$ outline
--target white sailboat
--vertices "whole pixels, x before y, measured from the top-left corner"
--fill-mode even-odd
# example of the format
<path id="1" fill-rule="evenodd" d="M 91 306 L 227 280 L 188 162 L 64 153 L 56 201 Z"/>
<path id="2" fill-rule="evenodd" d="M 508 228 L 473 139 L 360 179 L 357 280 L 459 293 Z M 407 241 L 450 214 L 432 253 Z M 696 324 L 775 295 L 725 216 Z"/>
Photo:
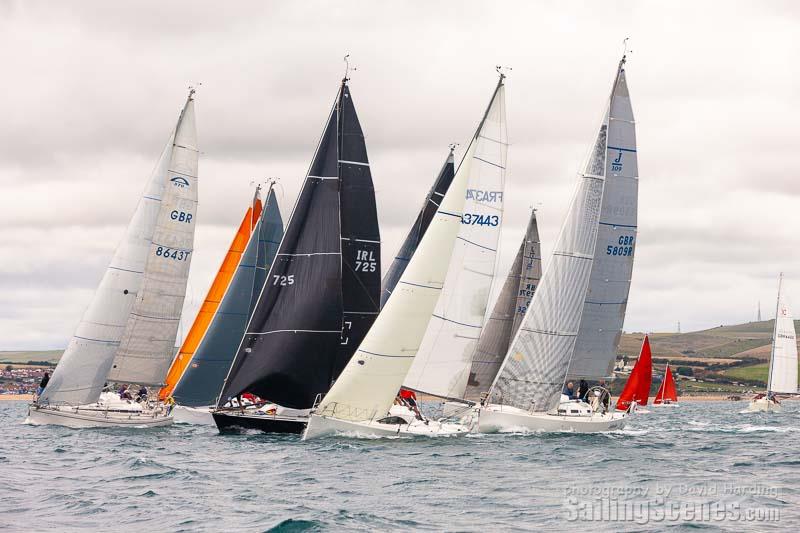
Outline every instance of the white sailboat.
<path id="1" fill-rule="evenodd" d="M 627 413 L 609 412 L 601 402 L 588 403 L 569 399 L 561 393 L 578 349 L 583 344 L 593 344 L 603 333 L 583 326 L 592 279 L 602 276 L 605 280 L 630 282 L 623 272 L 633 254 L 638 188 L 638 177 L 634 121 L 626 80 L 624 55 L 619 64 L 603 123 L 578 182 L 577 188 L 548 266 L 544 273 L 521 325 L 482 406 L 477 411 L 479 432 L 493 432 L 523 428 L 529 430 L 591 432 L 622 428 L 626 421 Z M 593 361 L 607 358 L 605 351 L 587 358 Z M 602 272 L 596 272 L 595 265 L 603 265 Z M 608 258 L 626 258 L 623 263 Z"/>
<path id="2" fill-rule="evenodd" d="M 496 168 L 502 162 L 485 159 L 479 149 L 484 131 L 495 131 L 504 111 L 504 78 L 501 74 L 489 106 L 431 223 L 401 278 L 372 327 L 329 392 L 312 412 L 303 439 L 310 439 L 338 433 L 381 436 L 400 435 L 465 435 L 470 429 L 464 425 L 442 421 L 419 420 L 415 413 L 395 410 L 390 413 L 394 400 L 414 361 L 443 290 L 455 244 L 463 225 L 473 225 L 465 207 L 472 180 L 483 171 Z M 499 225 L 499 213 L 479 215 L 483 218 L 497 216 Z"/>
<path id="3" fill-rule="evenodd" d="M 53 424 L 74 427 L 151 427 L 171 424 L 170 408 L 157 400 L 157 390 L 151 389 L 150 399 L 138 402 L 104 390 L 106 384 L 115 382 L 150 387 L 161 386 L 175 352 L 174 348 L 192 255 L 194 231 L 196 223 L 198 155 L 193 94 L 191 90 L 174 130 L 165 147 L 122 240 L 116 251 L 92 300 L 45 390 L 29 407 L 26 422 L 33 424 Z"/>
<path id="4" fill-rule="evenodd" d="M 798 394 L 798 355 L 794 322 L 791 311 L 782 293 L 783 283 L 783 273 L 781 273 L 779 279 L 772 349 L 770 358 L 767 390 L 753 398 L 744 413 L 761 412 L 780 412 L 783 408 L 776 394 Z"/>

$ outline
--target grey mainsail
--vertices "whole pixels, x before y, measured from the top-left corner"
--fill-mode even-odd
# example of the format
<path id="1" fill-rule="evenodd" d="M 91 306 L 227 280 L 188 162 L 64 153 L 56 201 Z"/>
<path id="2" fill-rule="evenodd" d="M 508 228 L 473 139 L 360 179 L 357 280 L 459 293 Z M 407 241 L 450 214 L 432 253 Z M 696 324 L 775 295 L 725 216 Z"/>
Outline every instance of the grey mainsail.
<path id="1" fill-rule="evenodd" d="M 491 314 L 483 329 L 474 354 L 469 379 L 465 393 L 465 400 L 478 401 L 481 394 L 487 392 L 495 378 L 506 354 L 510 343 L 517 331 L 538 285 L 542 273 L 541 262 L 541 248 L 535 210 L 533 210 L 525 234 Z"/>

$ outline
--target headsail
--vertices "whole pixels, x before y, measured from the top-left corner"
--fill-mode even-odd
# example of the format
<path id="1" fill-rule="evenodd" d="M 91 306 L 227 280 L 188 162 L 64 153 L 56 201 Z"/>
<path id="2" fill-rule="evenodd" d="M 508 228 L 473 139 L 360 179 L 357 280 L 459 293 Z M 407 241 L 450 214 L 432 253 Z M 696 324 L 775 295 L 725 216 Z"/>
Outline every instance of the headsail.
<path id="1" fill-rule="evenodd" d="M 665 368 L 664 378 L 660 387 L 656 394 L 654 401 L 654 404 L 670 403 L 674 403 L 678 401 L 675 381 L 669 363 L 668 363 Z"/>
<path id="2" fill-rule="evenodd" d="M 92 300 L 84 314 L 47 387 L 39 399 L 40 403 L 63 403 L 81 405 L 95 402 L 99 397 L 116 353 L 135 299 L 141 287 L 144 271 L 164 192 L 168 168 L 171 161 L 175 135 L 174 130 L 170 135 L 121 241 L 117 248 Z"/>
<path id="3" fill-rule="evenodd" d="M 466 157 L 459 170 L 467 163 L 465 170 L 469 171 L 463 218 L 442 292 L 421 345 L 403 385 L 408 388 L 443 397 L 460 398 L 464 395 L 477 342 L 486 319 L 488 302 L 495 271 L 503 212 L 507 142 L 505 111 L 505 86 L 501 77 L 485 113 L 470 144 L 472 152 L 468 162 Z"/>
<path id="4" fill-rule="evenodd" d="M 141 288 L 138 292 L 108 376 L 109 381 L 161 386 L 175 354 L 175 342 L 182 311 L 192 256 L 196 222 L 198 157 L 194 102 L 190 94 L 177 127 L 163 196 L 145 267 Z"/>
<path id="5" fill-rule="evenodd" d="M 473 174 L 471 167 L 475 162 L 477 142 L 471 142 L 460 166 L 432 221 L 394 291 L 377 319 L 352 358 L 329 392 L 323 399 L 315 412 L 347 420 L 369 420 L 376 416 L 383 416 L 388 410 L 405 378 L 417 352 L 444 284 L 455 241 L 460 229 L 468 184 Z"/>
<path id="6" fill-rule="evenodd" d="M 487 392 L 492 384 L 529 305 L 541 277 L 541 247 L 535 210 L 532 210 L 526 233 L 490 316 L 482 331 L 472 362 L 468 384 L 464 398 L 471 401 L 478 401 L 482 393 Z"/>
<path id="7" fill-rule="evenodd" d="M 619 65 L 604 120 L 579 179 L 578 186 L 555 245 L 553 254 L 516 336 L 490 391 L 491 403 L 514 406 L 521 409 L 545 412 L 556 407 L 575 350 L 592 269 L 600 224 L 609 148 L 607 137 L 610 126 L 618 119 L 612 113 L 620 107 L 614 101 L 619 97 L 628 98 L 627 88 L 620 81 L 625 61 L 624 56 Z"/>
<path id="8" fill-rule="evenodd" d="M 631 282 L 637 230 L 638 194 L 638 170 L 634 119 L 624 69 L 620 65 L 610 105 L 604 191 L 591 277 L 585 299 L 578 336 L 568 375 L 574 378 L 598 378 L 611 375 L 622 332 Z"/>
<path id="9" fill-rule="evenodd" d="M 250 392 L 286 407 L 302 409 L 311 407 L 316 396 L 327 391 L 378 311 L 380 295 L 380 270 L 376 250 L 379 242 L 375 202 L 363 138 L 348 87 L 343 80 L 309 171 L 299 195 L 267 280 L 221 392 L 219 403 L 244 392 Z M 344 284 L 350 292 L 356 284 L 361 290 L 343 297 Z"/>
<path id="10" fill-rule="evenodd" d="M 783 273 L 780 274 L 773 339 L 773 344 L 770 362 L 767 392 L 795 394 L 798 392 L 798 356 L 794 323 L 791 311 L 782 293 Z"/>
<path id="11" fill-rule="evenodd" d="M 382 307 L 394 289 L 429 225 L 442 199 L 449 187 L 455 172 L 453 150 L 452 146 L 448 155 L 432 187 L 429 191 L 418 215 L 407 236 L 382 281 L 381 306 Z"/>
<path id="12" fill-rule="evenodd" d="M 171 394 L 180 405 L 203 406 L 213 404 L 238 347 L 256 300 L 264 286 L 267 271 L 273 262 L 283 231 L 283 224 L 274 191 L 270 186 L 263 210 L 260 194 L 257 190 L 252 207 L 248 208 L 244 218 L 192 327 L 168 374 L 167 385 L 160 394 L 163 399 Z"/>
<path id="13" fill-rule="evenodd" d="M 639 356 L 629 377 L 616 403 L 616 409 L 621 410 L 627 410 L 632 403 L 636 403 L 641 406 L 647 405 L 649 395 L 652 382 L 652 358 L 649 337 L 645 335 Z"/>

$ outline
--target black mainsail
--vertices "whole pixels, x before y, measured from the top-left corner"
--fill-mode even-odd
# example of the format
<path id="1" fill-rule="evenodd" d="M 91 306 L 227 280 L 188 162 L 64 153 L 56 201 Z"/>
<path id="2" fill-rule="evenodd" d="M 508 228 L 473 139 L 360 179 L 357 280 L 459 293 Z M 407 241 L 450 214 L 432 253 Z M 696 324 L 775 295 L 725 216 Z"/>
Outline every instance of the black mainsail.
<path id="1" fill-rule="evenodd" d="M 418 215 L 407 236 L 383 279 L 381 297 L 381 308 L 385 304 L 401 277 L 418 246 L 438 208 L 439 204 L 450 186 L 455 174 L 453 147 L 451 147 L 448 155 L 432 187 L 429 191 Z"/>
<path id="2" fill-rule="evenodd" d="M 379 312 L 380 290 L 380 240 L 374 191 L 363 135 L 345 78 L 341 85 L 308 174 L 305 180 L 267 280 L 221 393 L 218 406 L 240 394 L 248 392 L 285 407 L 303 409 L 312 407 L 315 397 L 326 392 L 348 361 Z"/>

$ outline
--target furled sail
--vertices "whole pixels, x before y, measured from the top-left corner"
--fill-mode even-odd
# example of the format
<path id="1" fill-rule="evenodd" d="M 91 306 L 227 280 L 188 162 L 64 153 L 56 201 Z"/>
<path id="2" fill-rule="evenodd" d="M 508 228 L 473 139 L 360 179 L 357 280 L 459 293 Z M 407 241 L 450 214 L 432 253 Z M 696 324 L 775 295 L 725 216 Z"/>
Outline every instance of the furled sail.
<path id="1" fill-rule="evenodd" d="M 145 188 L 124 235 L 94 295 L 45 390 L 39 399 L 40 403 L 63 403 L 78 405 L 93 403 L 98 399 L 117 351 L 135 299 L 141 288 L 144 271 L 164 192 L 167 174 L 172 157 L 175 135 L 173 130 L 168 140 Z M 186 110 L 181 113 L 180 123 Z"/>
<path id="2" fill-rule="evenodd" d="M 477 134 L 468 148 L 461 164 L 433 219 L 401 278 L 372 327 L 336 382 L 317 408 L 315 412 L 347 420 L 367 420 L 384 414 L 388 411 L 412 364 L 442 290 L 456 239 L 462 226 L 465 202 L 470 181 L 475 175 L 470 168 L 476 163 Z"/>
<path id="3" fill-rule="evenodd" d="M 647 405 L 652 382 L 652 358 L 649 337 L 645 335 L 639 356 L 629 377 L 616 403 L 616 410 L 627 410 L 630 406 L 634 402 L 641 406 Z"/>
<path id="4" fill-rule="evenodd" d="M 507 149 L 505 110 L 505 87 L 501 78 L 471 143 L 472 150 L 462 224 L 459 231 L 443 289 L 422 343 L 404 383 L 404 387 L 442 397 L 461 398 L 465 392 L 475 348 L 487 315 L 487 306 L 496 267 L 497 252 L 503 215 L 503 203 Z"/>
<path id="5" fill-rule="evenodd" d="M 610 113 L 619 108 L 614 102 L 618 95 L 628 99 L 628 92 L 622 77 L 625 57 L 620 62 L 605 116 L 584 168 L 579 177 L 578 186 L 555 245 L 553 254 L 534 295 L 529 308 L 507 354 L 490 391 L 490 402 L 544 413 L 556 407 L 575 349 L 591 274 L 601 217 L 607 154 L 619 152 L 608 147 L 607 138 L 609 125 L 617 119 Z"/>
<path id="6" fill-rule="evenodd" d="M 379 311 L 380 289 L 379 235 L 374 194 L 364 140 L 346 80 L 343 80 L 309 171 L 299 195 L 267 280 L 220 394 L 219 405 L 246 391 L 283 406 L 298 409 L 310 408 L 318 394 L 327 392 Z"/>
<path id="7" fill-rule="evenodd" d="M 172 395 L 178 404 L 189 406 L 204 406 L 213 404 L 233 359 L 259 294 L 264 286 L 266 275 L 274 259 L 283 231 L 283 224 L 274 191 L 270 186 L 263 210 L 259 189 L 252 206 L 248 209 L 215 279 L 178 355 L 174 361 L 167 378 L 167 385 L 160 392 L 162 399 Z"/>
<path id="8" fill-rule="evenodd" d="M 144 270 L 142 285 L 137 294 L 108 377 L 108 381 L 156 386 L 162 384 L 175 353 L 175 343 L 182 311 L 192 256 L 196 218 L 198 178 L 198 154 L 194 107 L 194 101 L 190 95 L 176 130 L 164 191 Z"/>
<path id="9" fill-rule="evenodd" d="M 568 375 L 573 378 L 599 378 L 611 375 L 622 332 L 631 282 L 636 242 L 638 202 L 638 170 L 634 119 L 624 71 L 620 69 L 610 104 L 610 120 L 608 125 L 607 156 L 603 198 L 591 276 L 582 314 L 579 332 Z"/>
<path id="10" fill-rule="evenodd" d="M 791 311 L 782 293 L 783 274 L 781 274 L 779 284 L 776 317 L 773 338 L 773 344 L 770 363 L 767 392 L 785 393 L 794 394 L 798 392 L 798 356 L 794 323 Z"/>
<path id="11" fill-rule="evenodd" d="M 440 171 L 432 187 L 429 191 L 418 215 L 407 236 L 382 281 L 381 306 L 383 306 L 398 282 L 435 214 L 441 200 L 449 188 L 455 173 L 453 152 L 455 148 L 451 148 L 445 162 Z"/>
<path id="12" fill-rule="evenodd" d="M 511 341 L 516 333 L 539 283 L 542 271 L 541 262 L 541 247 L 535 210 L 532 210 L 526 233 L 490 316 L 481 333 L 473 359 L 468 382 L 464 398 L 470 401 L 478 401 L 482 393 L 487 392 L 495 378 L 509 347 Z"/>
<path id="13" fill-rule="evenodd" d="M 675 380 L 669 365 L 667 363 L 665 370 L 664 378 L 660 387 L 656 394 L 654 401 L 654 404 L 670 403 L 674 403 L 678 401 Z"/>

